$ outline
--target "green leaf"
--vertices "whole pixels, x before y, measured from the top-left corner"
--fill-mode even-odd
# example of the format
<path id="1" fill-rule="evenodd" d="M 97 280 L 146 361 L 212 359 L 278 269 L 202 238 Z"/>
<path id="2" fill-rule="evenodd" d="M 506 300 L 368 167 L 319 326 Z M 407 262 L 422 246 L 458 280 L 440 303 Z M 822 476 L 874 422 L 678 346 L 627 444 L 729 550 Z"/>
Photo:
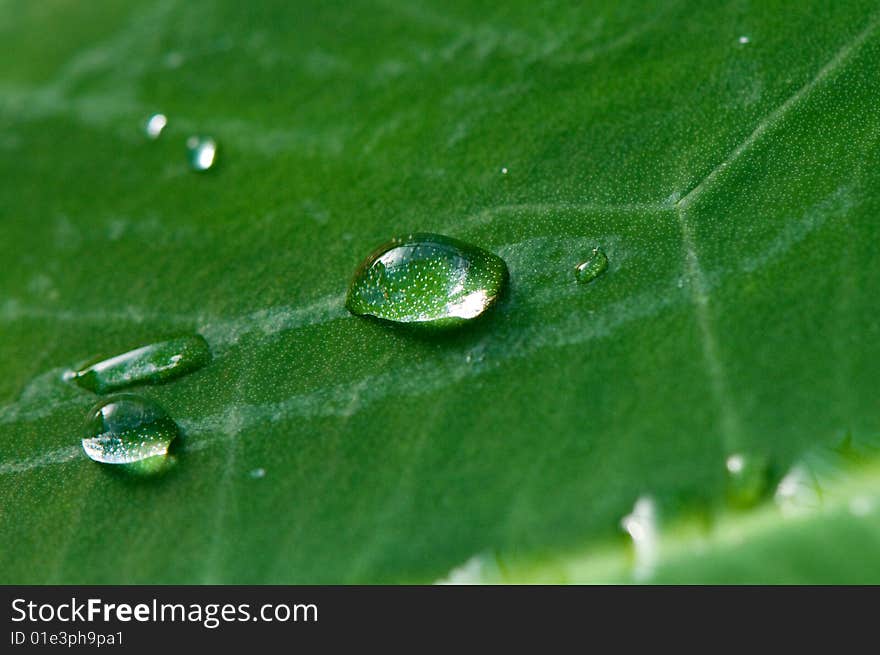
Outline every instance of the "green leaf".
<path id="1" fill-rule="evenodd" d="M 750 510 L 727 510 L 725 460 L 738 452 L 770 462 L 767 492 L 809 453 L 848 440 L 859 449 L 880 434 L 878 285 L 880 222 L 880 22 L 875 3 L 650 3 L 308 2 L 33 3 L 0 1 L 0 180 L 0 412 L 0 581 L 10 583 L 228 583 L 423 582 L 445 578 L 464 563 L 506 581 L 703 580 L 880 581 L 876 512 L 848 511 L 878 479 L 871 465 L 832 483 L 834 503 L 797 520 L 780 517 L 772 502 Z M 446 334 L 416 334 L 348 315 L 343 305 L 350 276 L 368 253 L 394 235 L 430 231 L 466 241 L 504 257 L 510 272 L 508 295 L 477 323 Z M 98 398 L 62 377 L 83 362 L 193 332 L 206 336 L 212 363 L 184 378 L 136 390 L 161 404 L 185 431 L 176 467 L 153 479 L 122 477 L 87 459 L 79 445 L 85 413 Z M 647 569 L 632 560 L 620 524 L 641 498 L 656 511 L 664 549 Z M 186 141 L 193 134 L 217 139 L 217 165 L 201 174 L 189 170 Z M 586 286 L 573 273 L 599 246 L 609 259 L 608 271 Z M 160 110 L 169 123 L 156 141 L 144 135 L 145 119 Z"/>

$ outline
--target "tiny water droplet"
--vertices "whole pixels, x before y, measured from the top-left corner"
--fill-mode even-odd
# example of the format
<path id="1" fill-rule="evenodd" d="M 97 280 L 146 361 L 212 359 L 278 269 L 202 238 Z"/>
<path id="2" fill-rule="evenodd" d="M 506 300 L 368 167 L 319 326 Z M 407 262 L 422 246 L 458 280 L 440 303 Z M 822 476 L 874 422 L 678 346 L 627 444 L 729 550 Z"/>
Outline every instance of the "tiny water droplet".
<path id="1" fill-rule="evenodd" d="M 250 477 L 256 479 L 260 479 L 266 476 L 266 472 L 264 468 L 256 468 L 250 471 Z"/>
<path id="2" fill-rule="evenodd" d="M 189 373 L 207 364 L 211 358 L 210 348 L 202 335 L 193 335 L 150 344 L 106 359 L 87 364 L 73 375 L 74 381 L 82 387 L 97 393 L 105 393 L 138 384 L 152 384 L 164 382 Z"/>
<path id="3" fill-rule="evenodd" d="M 169 68 L 179 68 L 183 63 L 185 58 L 183 54 L 179 52 L 174 51 L 168 53 L 165 57 L 165 65 Z"/>
<path id="4" fill-rule="evenodd" d="M 623 518 L 620 525 L 628 534 L 632 540 L 635 562 L 633 575 L 635 579 L 640 580 L 646 579 L 652 575 L 657 561 L 659 536 L 656 505 L 653 499 L 643 495 L 635 503 L 632 512 Z"/>
<path id="5" fill-rule="evenodd" d="M 415 234 L 394 239 L 372 253 L 359 267 L 350 285 L 345 305 L 352 314 L 374 316 L 388 321 L 441 326 L 459 324 L 479 316 L 495 303 L 502 290 L 508 275 L 506 264 L 500 257 L 467 243 L 437 234 Z"/>
<path id="6" fill-rule="evenodd" d="M 813 474 L 803 465 L 796 465 L 781 480 L 774 495 L 774 501 L 783 515 L 790 516 L 802 514 L 819 509 L 822 505 L 820 485 Z"/>
<path id="7" fill-rule="evenodd" d="M 748 36 L 743 35 L 739 37 L 738 42 L 739 44 L 743 45 L 747 44 L 751 41 L 750 40 Z"/>
<path id="8" fill-rule="evenodd" d="M 167 117 L 161 113 L 156 113 L 149 117 L 146 123 L 145 130 L 148 137 L 152 139 L 157 139 L 161 134 L 167 124 Z"/>
<path id="9" fill-rule="evenodd" d="M 201 172 L 206 171 L 213 167 L 216 161 L 217 149 L 217 145 L 213 138 L 193 136 L 186 141 L 190 165 L 193 170 Z"/>
<path id="10" fill-rule="evenodd" d="M 82 446 L 88 457 L 97 462 L 109 464 L 133 464 L 151 460 L 153 465 L 161 465 L 172 442 L 179 434 L 178 426 L 159 405 L 148 399 L 132 394 L 121 394 L 107 399 L 92 410 L 87 418 L 86 435 L 82 440 Z M 152 466 L 149 470 L 157 470 L 159 466 Z"/>
<path id="11" fill-rule="evenodd" d="M 769 464 L 767 459 L 759 455 L 748 455 L 741 453 L 733 453 L 726 459 L 727 487 L 727 498 L 729 503 L 735 507 L 744 508 L 754 506 L 763 498 L 767 491 L 769 484 Z"/>
<path id="12" fill-rule="evenodd" d="M 504 167 L 501 168 L 501 172 L 503 175 L 507 175 L 508 173 L 508 168 Z"/>
<path id="13" fill-rule="evenodd" d="M 608 269 L 608 259 L 604 252 L 599 248 L 595 248 L 589 258 L 575 267 L 575 276 L 578 282 L 583 284 L 591 282 L 603 274 Z"/>

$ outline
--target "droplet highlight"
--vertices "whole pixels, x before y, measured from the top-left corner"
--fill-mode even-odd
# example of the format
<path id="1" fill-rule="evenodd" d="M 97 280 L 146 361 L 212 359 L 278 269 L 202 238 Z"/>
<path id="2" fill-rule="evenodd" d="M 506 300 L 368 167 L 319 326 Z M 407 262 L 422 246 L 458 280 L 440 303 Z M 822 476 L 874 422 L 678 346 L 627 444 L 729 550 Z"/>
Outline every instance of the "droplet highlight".
<path id="1" fill-rule="evenodd" d="M 501 258 L 476 246 L 442 235 L 422 233 L 392 240 L 372 253 L 357 270 L 349 288 L 345 305 L 354 315 L 368 315 L 392 322 L 443 326 L 460 324 L 480 316 L 498 300 L 508 276 L 507 266 Z"/>
<path id="2" fill-rule="evenodd" d="M 213 138 L 193 136 L 187 140 L 187 145 L 190 167 L 197 172 L 201 172 L 209 170 L 215 165 L 217 153 L 217 143 Z"/>
<path id="3" fill-rule="evenodd" d="M 140 384 L 152 384 L 161 383 L 185 375 L 206 365 L 211 359 L 210 347 L 201 335 L 192 335 L 146 345 L 118 355 L 87 364 L 73 375 L 73 380 L 82 387 L 96 393 L 105 393 Z"/>
<path id="4" fill-rule="evenodd" d="M 147 136 L 152 139 L 157 139 L 161 134 L 167 125 L 167 117 L 161 113 L 156 113 L 149 117 L 145 125 L 145 131 Z"/>
<path id="5" fill-rule="evenodd" d="M 592 282 L 604 273 L 607 269 L 609 264 L 607 256 L 601 249 L 597 247 L 592 252 L 591 256 L 586 260 L 575 267 L 575 276 L 577 281 L 582 284 L 586 284 Z"/>
<path id="6" fill-rule="evenodd" d="M 86 423 L 86 435 L 82 439 L 82 447 L 90 459 L 99 463 L 119 465 L 140 463 L 152 460 L 152 470 L 157 470 L 168 454 L 169 447 L 179 434 L 178 426 L 157 403 L 134 394 L 120 394 L 105 401 L 91 410 Z"/>
<path id="7" fill-rule="evenodd" d="M 733 453 L 725 460 L 727 500 L 729 504 L 738 508 L 746 508 L 754 506 L 766 495 L 769 487 L 770 467 L 767 458 L 756 454 Z"/>

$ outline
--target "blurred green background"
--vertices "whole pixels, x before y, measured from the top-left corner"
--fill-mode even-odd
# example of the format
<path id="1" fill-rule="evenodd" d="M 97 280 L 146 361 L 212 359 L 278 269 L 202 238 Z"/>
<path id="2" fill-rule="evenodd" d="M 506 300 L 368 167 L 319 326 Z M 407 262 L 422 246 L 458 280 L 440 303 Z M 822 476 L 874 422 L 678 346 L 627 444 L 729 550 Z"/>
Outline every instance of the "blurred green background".
<path id="1" fill-rule="evenodd" d="M 880 26 L 875 2 L 391 2 L 107 2 L 0 0 L 0 319 L 0 581 L 7 583 L 353 583 L 457 581 L 880 582 L 878 490 L 873 444 L 880 433 L 877 217 L 880 212 Z M 349 278 L 364 255 L 393 235 L 429 230 L 469 241 L 503 256 L 511 271 L 509 294 L 497 309 L 470 327 L 445 335 L 420 335 L 349 316 L 341 305 Z M 193 331 L 205 335 L 215 355 L 211 365 L 174 383 L 138 390 L 163 405 L 186 432 L 176 468 L 155 480 L 132 479 L 87 460 L 79 445 L 83 416 L 98 398 L 62 380 L 62 372 L 84 360 Z M 733 509 L 727 459 L 738 454 L 759 464 L 758 503 Z M 185 142 L 194 133 L 218 140 L 217 165 L 202 175 L 188 169 Z M 598 245 L 609 255 L 610 269 L 592 285 L 577 285 L 572 270 Z M 160 139 L 147 139 L 143 123 L 158 110 L 169 117 Z"/>

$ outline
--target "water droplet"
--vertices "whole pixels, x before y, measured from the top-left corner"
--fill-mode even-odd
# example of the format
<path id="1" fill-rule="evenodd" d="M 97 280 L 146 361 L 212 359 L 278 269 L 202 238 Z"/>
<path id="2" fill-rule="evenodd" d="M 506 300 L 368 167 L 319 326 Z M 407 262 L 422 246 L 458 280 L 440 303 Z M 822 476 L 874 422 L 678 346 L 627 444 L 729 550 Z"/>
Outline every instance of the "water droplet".
<path id="1" fill-rule="evenodd" d="M 264 468 L 256 468 L 250 471 L 250 477 L 256 479 L 260 479 L 266 476 L 266 472 Z"/>
<path id="2" fill-rule="evenodd" d="M 746 455 L 742 453 L 733 453 L 726 459 L 727 485 L 727 495 L 728 501 L 731 505 L 742 508 L 750 507 L 759 502 L 766 493 L 769 485 L 769 464 L 767 458 L 757 455 Z"/>
<path id="3" fill-rule="evenodd" d="M 821 490 L 815 477 L 804 465 L 796 465 L 781 479 L 774 496 L 774 500 L 783 515 L 790 516 L 802 514 L 819 509 L 822 503 L 821 496 Z"/>
<path id="4" fill-rule="evenodd" d="M 595 248 L 589 258 L 575 267 L 575 274 L 576 278 L 579 283 L 588 283 L 593 281 L 605 272 L 608 267 L 608 259 L 604 252 L 599 248 Z"/>
<path id="5" fill-rule="evenodd" d="M 106 400 L 91 411 L 87 419 L 85 436 L 82 440 L 82 448 L 93 461 L 109 464 L 136 464 L 151 461 L 136 470 L 145 471 L 156 471 L 164 464 L 170 444 L 179 434 L 177 425 L 158 404 L 145 398 L 131 394 L 121 394 Z"/>
<path id="6" fill-rule="evenodd" d="M 165 57 L 165 65 L 169 68 L 179 68 L 183 63 L 185 59 L 184 55 L 179 52 L 174 51 L 168 53 Z"/>
<path id="7" fill-rule="evenodd" d="M 864 496 L 855 496 L 849 503 L 849 510 L 852 515 L 859 517 L 867 516 L 874 511 L 874 502 L 870 497 Z"/>
<path id="8" fill-rule="evenodd" d="M 506 167 L 502 167 L 501 169 L 501 173 L 504 175 L 506 175 L 508 174 L 508 170 Z"/>
<path id="9" fill-rule="evenodd" d="M 215 164 L 217 151 L 217 144 L 212 138 L 193 136 L 187 140 L 187 146 L 190 165 L 193 170 L 201 172 L 209 170 Z"/>
<path id="10" fill-rule="evenodd" d="M 209 346 L 201 335 L 193 335 L 147 345 L 112 357 L 88 364 L 75 373 L 73 377 L 74 381 L 84 388 L 97 393 L 104 393 L 139 384 L 152 384 L 164 382 L 191 372 L 207 364 L 211 358 Z"/>
<path id="11" fill-rule="evenodd" d="M 459 566 L 451 570 L 446 577 L 436 580 L 434 585 L 474 585 L 497 584 L 502 578 L 500 565 L 496 556 L 488 552 L 475 555 Z"/>
<path id="12" fill-rule="evenodd" d="M 414 234 L 407 237 L 395 239 L 373 252 L 355 273 L 346 298 L 346 306 L 353 314 L 374 316 L 388 321 L 436 325 L 440 326 L 458 324 L 477 317 L 495 303 L 508 276 L 507 267 L 501 258 L 480 248 L 449 237 L 433 234 Z"/>
<path id="13" fill-rule="evenodd" d="M 751 41 L 750 40 L 748 36 L 743 35 L 739 37 L 738 42 L 739 44 L 743 45 L 747 44 Z"/>
<path id="14" fill-rule="evenodd" d="M 161 113 L 156 113 L 149 117 L 146 123 L 145 130 L 148 137 L 152 139 L 157 139 L 161 134 L 167 124 L 167 117 Z"/>
<path id="15" fill-rule="evenodd" d="M 659 536 L 657 522 L 657 511 L 655 502 L 650 497 L 642 496 L 636 502 L 631 513 L 625 516 L 621 521 L 621 526 L 629 535 L 633 543 L 635 565 L 633 574 L 636 580 L 644 580 L 652 575 L 657 561 Z"/>

